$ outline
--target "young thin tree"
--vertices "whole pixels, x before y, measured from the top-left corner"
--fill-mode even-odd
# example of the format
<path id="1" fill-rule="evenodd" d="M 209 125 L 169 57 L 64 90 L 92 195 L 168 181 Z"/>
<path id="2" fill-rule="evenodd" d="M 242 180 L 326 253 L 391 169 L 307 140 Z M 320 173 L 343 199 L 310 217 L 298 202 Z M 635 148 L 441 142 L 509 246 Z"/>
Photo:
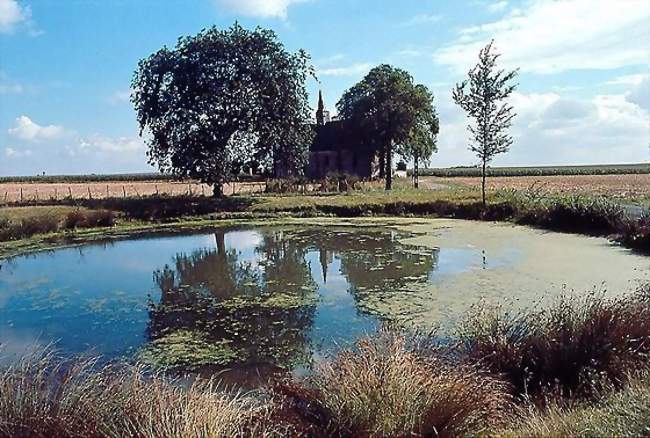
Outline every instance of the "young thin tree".
<path id="1" fill-rule="evenodd" d="M 487 166 L 496 155 L 507 152 L 514 141 L 507 131 L 510 127 L 515 116 L 514 108 L 505 101 L 515 89 L 517 85 L 509 83 L 518 75 L 518 69 L 508 72 L 497 69 L 496 62 L 500 55 L 492 52 L 494 40 L 492 41 L 480 51 L 478 64 L 469 71 L 467 80 L 457 85 L 453 91 L 453 100 L 476 122 L 467 126 L 473 140 L 468 148 L 477 155 L 481 162 L 482 168 L 482 203 L 486 206 L 486 188 Z"/>

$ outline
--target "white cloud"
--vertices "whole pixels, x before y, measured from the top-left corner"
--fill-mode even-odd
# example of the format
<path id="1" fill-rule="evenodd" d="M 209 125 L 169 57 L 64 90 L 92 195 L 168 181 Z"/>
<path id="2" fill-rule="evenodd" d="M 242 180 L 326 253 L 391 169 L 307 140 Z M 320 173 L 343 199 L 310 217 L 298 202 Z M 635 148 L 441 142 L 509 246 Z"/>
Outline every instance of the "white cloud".
<path id="1" fill-rule="evenodd" d="M 43 126 L 34 122 L 27 116 L 23 115 L 15 119 L 13 127 L 8 130 L 9 135 L 19 139 L 31 141 L 51 140 L 61 138 L 67 135 L 68 133 L 62 126 L 52 125 Z"/>
<path id="2" fill-rule="evenodd" d="M 491 12 L 496 13 L 504 11 L 507 7 L 508 5 L 508 1 L 504 0 L 500 1 L 491 2 L 487 7 L 488 11 Z"/>
<path id="3" fill-rule="evenodd" d="M 631 91 L 626 94 L 626 100 L 632 103 L 637 105 L 642 108 L 650 111 L 650 76 L 647 76 L 641 80 Z"/>
<path id="4" fill-rule="evenodd" d="M 633 74 L 631 75 L 625 75 L 617 77 L 609 81 L 605 82 L 606 85 L 639 85 L 646 79 L 650 76 L 650 75 L 646 74 Z"/>
<path id="5" fill-rule="evenodd" d="M 438 22 L 443 18 L 442 15 L 434 14 L 419 14 L 406 21 L 400 24 L 404 26 L 413 26 L 431 23 Z"/>
<path id="6" fill-rule="evenodd" d="M 28 149 L 22 150 L 18 150 L 11 147 L 6 147 L 4 150 L 4 155 L 8 158 L 17 158 L 28 157 L 32 155 L 32 151 Z"/>
<path id="7" fill-rule="evenodd" d="M 502 54 L 502 64 L 506 67 L 519 67 L 524 71 L 547 74 L 580 69 L 610 69 L 633 65 L 650 65 L 650 3 L 646 0 L 529 0 L 525 9 L 515 9 L 499 21 L 463 29 L 456 41 L 437 51 L 433 56 L 437 63 L 450 66 L 459 72 L 464 72 L 472 65 L 476 63 L 478 52 L 493 37 L 499 50 Z"/>
<path id="8" fill-rule="evenodd" d="M 137 137 L 111 137 L 97 136 L 98 135 L 92 137 L 79 140 L 78 150 L 86 152 L 94 151 L 109 152 L 130 153 L 143 151 L 145 150 L 145 146 L 142 140 Z"/>
<path id="9" fill-rule="evenodd" d="M 648 143 L 650 139 L 650 112 L 629 101 L 626 94 L 601 95 L 588 99 L 569 98 L 556 93 L 525 94 L 516 92 L 510 98 L 517 114 L 511 130 L 514 140 L 510 152 L 497 156 L 493 165 L 580 164 L 638 162 L 648 161 Z M 469 135 L 466 130 L 467 120 L 463 112 L 450 101 L 439 102 L 441 122 L 441 132 L 439 136 L 439 151 L 433 162 L 435 166 L 474 164 L 478 161 L 467 149 Z"/>
<path id="10" fill-rule="evenodd" d="M 222 8 L 232 13 L 264 18 L 286 18 L 289 6 L 306 1 L 307 0 L 216 0 L 218 7 Z"/>
<path id="11" fill-rule="evenodd" d="M 368 72 L 372 67 L 372 63 L 357 63 L 348 66 L 336 67 L 325 68 L 317 70 L 317 74 L 321 76 L 355 76 L 362 75 Z"/>
<path id="12" fill-rule="evenodd" d="M 17 0 L 0 0 L 0 33 L 11 33 L 15 30 L 16 26 L 22 23 L 27 23 L 30 21 L 31 13 L 29 7 L 20 5 Z"/>

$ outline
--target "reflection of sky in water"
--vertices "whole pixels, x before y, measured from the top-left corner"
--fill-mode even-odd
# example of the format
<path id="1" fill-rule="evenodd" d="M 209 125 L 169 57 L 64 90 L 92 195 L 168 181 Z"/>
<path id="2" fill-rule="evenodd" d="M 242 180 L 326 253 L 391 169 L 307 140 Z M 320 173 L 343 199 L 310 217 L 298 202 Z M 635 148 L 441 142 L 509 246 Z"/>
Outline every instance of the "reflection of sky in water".
<path id="1" fill-rule="evenodd" d="M 441 248 L 439 251 L 439 256 L 437 268 L 429 273 L 429 280 L 434 283 L 447 277 L 483 269 L 494 269 L 511 265 L 521 257 L 521 251 L 515 248 L 505 248 L 495 251 L 487 251 L 471 247 L 465 248 Z"/>
<path id="2" fill-rule="evenodd" d="M 147 341 L 149 319 L 148 306 L 149 298 L 156 303 L 161 299 L 160 290 L 153 279 L 153 273 L 167 267 L 175 269 L 175 255 L 195 255 L 199 251 L 214 252 L 219 245 L 219 238 L 214 234 L 147 238 L 86 246 L 21 257 L 2 262 L 0 273 L 0 340 L 6 353 L 17 351 L 29 344 L 55 342 L 58 348 L 67 353 L 95 352 L 110 358 L 133 353 Z M 483 253 L 478 249 L 441 249 L 437 258 L 432 258 L 431 250 L 425 250 L 412 266 L 407 266 L 418 251 L 417 247 L 399 244 L 393 231 L 348 230 L 338 235 L 335 230 L 319 228 L 301 234 L 293 242 L 294 248 L 300 248 L 308 265 L 308 272 L 317 289 L 318 303 L 310 326 L 303 329 L 314 348 L 327 350 L 346 344 L 363 334 L 374 331 L 378 324 L 377 318 L 358 311 L 355 297 L 348 292 L 356 287 L 350 281 L 381 282 L 385 276 L 391 280 L 403 280 L 402 269 L 420 270 L 431 283 L 442 277 L 483 268 Z M 279 233 L 271 228 L 257 231 L 247 230 L 227 231 L 221 240 L 227 251 L 234 250 L 237 266 L 247 265 L 260 274 L 268 270 L 269 253 L 262 250 L 265 242 L 282 243 L 292 235 Z M 517 252 L 503 252 L 488 255 L 487 269 L 511 263 L 517 256 Z M 369 264 L 377 263 L 377 257 L 382 257 L 379 269 L 366 270 Z M 203 263 L 201 269 L 208 269 L 212 265 Z M 323 269 L 328 277 L 325 283 Z"/>

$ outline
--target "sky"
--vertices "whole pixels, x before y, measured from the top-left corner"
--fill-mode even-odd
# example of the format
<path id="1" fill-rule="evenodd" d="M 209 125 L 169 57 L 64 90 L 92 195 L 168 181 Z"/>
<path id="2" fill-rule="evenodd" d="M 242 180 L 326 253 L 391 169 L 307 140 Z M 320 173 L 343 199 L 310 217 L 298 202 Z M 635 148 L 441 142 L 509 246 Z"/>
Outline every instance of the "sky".
<path id="1" fill-rule="evenodd" d="M 650 162 L 650 0 L 399 0 L 0 0 L 0 175 L 116 173 L 151 171 L 129 98 L 129 83 L 139 60 L 165 46 L 173 46 L 180 35 L 192 35 L 211 25 L 224 29 L 236 21 L 251 29 L 257 25 L 273 29 L 289 51 L 304 49 L 311 55 L 320 83 L 309 80 L 310 102 L 315 107 L 319 87 L 323 92 L 326 108 L 333 110 L 342 93 L 378 64 L 387 63 L 410 71 L 416 82 L 425 84 L 433 91 L 440 120 L 439 149 L 430 162 L 435 167 L 477 164 L 477 159 L 468 149 L 467 118 L 451 99 L 451 90 L 477 60 L 478 50 L 493 38 L 503 68 L 520 68 L 519 87 L 510 99 L 518 115 L 511 130 L 515 141 L 509 153 L 498 156 L 492 165 L 540 165 Z"/>

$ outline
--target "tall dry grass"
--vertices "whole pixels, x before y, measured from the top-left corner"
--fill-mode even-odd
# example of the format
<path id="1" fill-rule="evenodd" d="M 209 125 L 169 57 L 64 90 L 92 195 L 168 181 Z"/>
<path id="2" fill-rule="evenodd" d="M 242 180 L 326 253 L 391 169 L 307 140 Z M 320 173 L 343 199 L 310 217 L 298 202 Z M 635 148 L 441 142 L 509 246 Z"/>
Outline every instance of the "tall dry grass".
<path id="1" fill-rule="evenodd" d="M 515 420 L 509 428 L 499 434 L 502 438 L 545 437 L 595 437 L 603 438 L 616 437 L 645 437 L 650 436 L 650 380 L 647 374 L 631 378 L 630 382 L 624 389 L 606 394 L 596 403 L 581 403 L 570 406 L 563 406 L 561 400 L 542 410 L 532 405 L 525 406 L 519 409 Z"/>
<path id="2" fill-rule="evenodd" d="M 212 381 L 198 381 L 186 387 L 159 376 L 149 376 L 139 367 L 109 367 L 97 368 L 96 360 L 61 361 L 50 351 L 25 356 L 0 372 L 0 437 L 128 437 L 157 438 L 264 436 L 280 436 L 283 432 L 270 421 L 270 406 L 249 395 L 226 392 Z"/>
<path id="3" fill-rule="evenodd" d="M 310 382 L 320 404 L 331 415 L 330 426 L 335 430 L 344 431 L 351 436 L 369 437 L 434 436 L 445 437 L 478 435 L 494 429 L 505 421 L 511 404 L 504 384 L 471 366 L 456 366 L 437 359 L 425 359 L 411 349 L 403 335 L 383 331 L 375 337 L 362 339 L 357 343 L 356 348 L 343 351 L 332 361 L 319 366 Z"/>
<path id="4" fill-rule="evenodd" d="M 478 308 L 459 328 L 460 354 L 466 361 L 483 365 L 491 372 L 509 381 L 518 395 L 533 397 L 539 400 L 552 394 L 557 394 L 563 397 L 588 397 L 604 385 L 621 385 L 626 382 L 629 372 L 647 366 L 650 352 L 650 289 L 647 285 L 634 294 L 608 299 L 600 293 L 592 293 L 580 296 L 566 296 L 559 299 L 550 306 L 539 311 L 516 313 L 510 313 L 502 308 L 486 307 Z"/>

